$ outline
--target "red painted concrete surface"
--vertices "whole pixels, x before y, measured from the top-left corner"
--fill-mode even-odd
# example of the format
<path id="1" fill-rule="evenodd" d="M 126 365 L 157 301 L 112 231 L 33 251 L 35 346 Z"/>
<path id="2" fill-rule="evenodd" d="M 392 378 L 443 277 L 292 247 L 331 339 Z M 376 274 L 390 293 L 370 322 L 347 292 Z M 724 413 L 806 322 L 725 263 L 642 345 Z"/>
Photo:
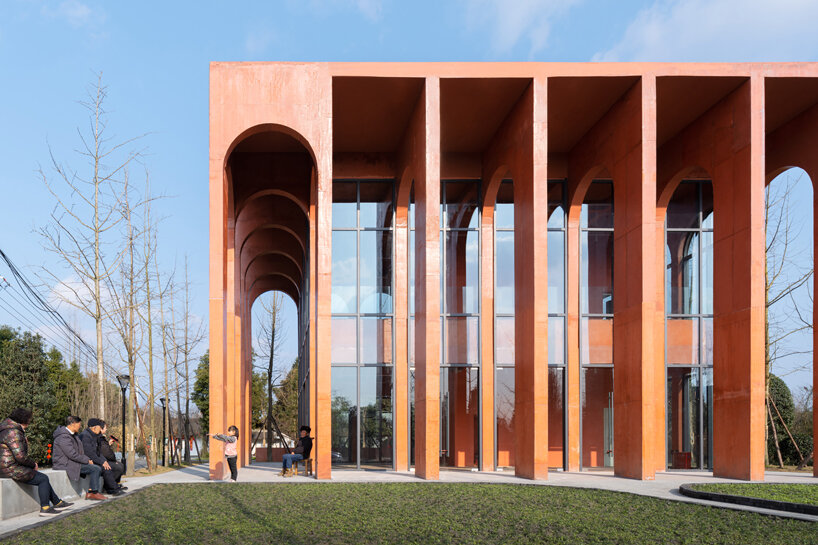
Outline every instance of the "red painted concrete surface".
<path id="1" fill-rule="evenodd" d="M 332 179 L 337 178 L 392 178 L 396 180 L 394 421 L 395 469 L 407 470 L 409 437 L 407 345 L 407 213 L 412 186 L 416 203 L 415 270 L 415 471 L 420 478 L 437 479 L 440 461 L 440 179 L 482 179 L 481 243 L 481 414 L 457 414 L 455 465 L 468 465 L 479 447 L 479 469 L 489 471 L 513 458 L 517 475 L 544 480 L 566 451 L 566 469 L 576 470 L 602 455 L 593 444 L 580 444 L 579 279 L 579 210 L 590 182 L 600 177 L 614 180 L 614 326 L 594 336 L 595 355 L 613 362 L 615 473 L 645 480 L 666 467 L 665 360 L 685 353 L 689 331 L 671 330 L 664 339 L 664 218 L 667 204 L 682 178 L 712 179 L 715 211 L 714 318 L 714 474 L 757 481 L 764 475 L 764 186 L 778 173 L 795 165 L 818 177 L 818 64 L 346 63 L 212 63 L 210 86 L 210 337 L 211 429 L 220 430 L 235 422 L 249 432 L 250 310 L 255 299 L 267 290 L 280 290 L 296 301 L 306 348 L 304 354 L 317 479 L 330 478 Z M 493 334 L 494 200 L 502 179 L 514 181 L 515 223 L 515 431 L 512 438 L 503 429 L 495 439 Z M 565 179 L 568 193 L 565 401 L 567 444 L 558 446 L 549 430 L 547 256 L 547 179 Z M 215 452 L 211 460 L 211 478 L 221 478 L 227 466 Z M 241 433 L 240 464 L 249 464 L 249 433 Z M 494 459 L 497 440 L 501 441 L 500 459 Z"/>

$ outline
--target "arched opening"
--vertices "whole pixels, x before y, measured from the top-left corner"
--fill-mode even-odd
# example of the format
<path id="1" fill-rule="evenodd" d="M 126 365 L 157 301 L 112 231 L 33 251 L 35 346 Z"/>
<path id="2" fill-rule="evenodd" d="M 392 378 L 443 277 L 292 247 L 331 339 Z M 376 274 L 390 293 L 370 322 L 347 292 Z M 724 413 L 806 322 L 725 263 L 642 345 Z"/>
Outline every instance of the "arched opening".
<path id="1" fill-rule="evenodd" d="M 766 412 L 767 446 L 767 464 L 777 467 L 782 463 L 787 466 L 798 466 L 809 453 L 813 431 L 810 425 L 812 414 L 810 410 L 813 400 L 810 394 L 814 385 L 813 349 L 814 225 L 814 188 L 808 172 L 798 167 L 781 168 L 769 176 L 765 198 L 766 244 L 766 328 L 767 348 L 765 352 L 768 392 Z"/>
<path id="2" fill-rule="evenodd" d="M 595 174 L 583 193 L 581 186 L 577 192 L 581 202 L 579 223 L 580 233 L 579 316 L 580 320 L 579 337 L 581 412 L 580 422 L 581 434 L 581 467 L 585 469 L 592 468 L 613 467 L 614 456 L 613 379 L 613 300 L 614 182 L 605 178 L 607 173 L 603 169 Z"/>

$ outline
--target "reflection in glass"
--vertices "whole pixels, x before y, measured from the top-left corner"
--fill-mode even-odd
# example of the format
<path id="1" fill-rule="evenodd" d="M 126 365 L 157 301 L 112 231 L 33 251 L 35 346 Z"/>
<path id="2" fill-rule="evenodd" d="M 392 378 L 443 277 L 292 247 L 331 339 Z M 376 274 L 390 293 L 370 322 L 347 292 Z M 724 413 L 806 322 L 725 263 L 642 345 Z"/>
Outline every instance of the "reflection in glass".
<path id="1" fill-rule="evenodd" d="M 410 315 L 414 314 L 415 304 L 415 231 L 411 230 L 409 233 L 408 242 L 409 246 L 408 253 L 408 306 Z"/>
<path id="2" fill-rule="evenodd" d="M 515 307 L 514 274 L 514 231 L 496 231 L 496 240 L 495 275 L 496 281 L 495 304 L 495 312 L 498 314 L 513 314 Z"/>
<path id="3" fill-rule="evenodd" d="M 700 468 L 699 451 L 700 434 L 699 429 L 699 396 L 698 369 L 687 367 L 668 367 L 667 372 L 667 379 L 668 387 L 667 396 L 669 467 L 676 469 L 683 469 Z"/>
<path id="4" fill-rule="evenodd" d="M 596 318 L 582 317 L 580 325 L 580 360 L 582 364 L 612 364 L 613 346 L 613 318 Z"/>
<path id="5" fill-rule="evenodd" d="M 446 281 L 446 313 L 477 313 L 479 308 L 479 231 L 447 231 L 446 236 Z"/>
<path id="6" fill-rule="evenodd" d="M 476 229 L 478 226 L 478 189 L 479 185 L 477 181 L 460 181 L 454 182 L 448 181 L 440 185 L 443 191 L 445 187 L 445 200 L 441 199 L 441 202 L 445 208 L 444 217 L 441 218 L 449 228 L 469 228 Z"/>
<path id="7" fill-rule="evenodd" d="M 682 182 L 676 189 L 670 202 L 667 208 L 667 228 L 697 229 L 699 225 L 699 183 L 686 183 Z"/>
<path id="8" fill-rule="evenodd" d="M 702 437 L 703 450 L 702 459 L 702 468 L 708 468 L 712 467 L 713 432 L 713 372 L 712 368 L 706 368 L 701 368 L 702 382 L 703 417 L 704 433 Z"/>
<path id="9" fill-rule="evenodd" d="M 334 182 L 332 190 L 333 191 L 332 220 L 332 228 L 356 228 L 357 224 L 357 184 L 354 182 Z"/>
<path id="10" fill-rule="evenodd" d="M 393 181 L 382 181 L 378 182 L 370 181 L 361 181 L 360 186 L 360 227 L 365 228 L 388 228 L 392 226 L 393 206 Z"/>
<path id="11" fill-rule="evenodd" d="M 707 181 L 700 183 L 702 198 L 702 215 L 703 219 L 702 226 L 705 229 L 713 229 L 713 195 L 712 182 Z"/>
<path id="12" fill-rule="evenodd" d="M 702 272 L 701 293 L 702 307 L 701 312 L 704 314 L 713 314 L 713 269 L 714 263 L 713 232 L 702 232 L 702 247 L 701 268 Z"/>
<path id="13" fill-rule="evenodd" d="M 696 365 L 699 361 L 699 320 L 696 318 L 684 319 L 668 319 L 666 323 L 666 364 Z"/>
<path id="14" fill-rule="evenodd" d="M 495 227 L 498 229 L 514 229 L 513 183 L 510 181 L 505 181 L 500 184 L 496 200 L 495 209 Z"/>
<path id="15" fill-rule="evenodd" d="M 357 319 L 353 317 L 342 317 L 332 316 L 331 354 L 332 364 L 355 364 L 357 361 Z"/>
<path id="16" fill-rule="evenodd" d="M 391 313 L 392 309 L 392 233 L 387 231 L 361 231 L 360 236 L 360 313 Z"/>
<path id="17" fill-rule="evenodd" d="M 332 421 L 331 432 L 332 464 L 357 464 L 357 451 L 356 447 L 357 435 L 357 369 L 353 367 L 333 367 L 331 378 L 331 415 Z"/>
<path id="18" fill-rule="evenodd" d="M 548 463 L 549 467 L 564 467 L 564 369 L 549 367 L 548 388 L 548 437 L 549 459 Z"/>
<path id="19" fill-rule="evenodd" d="M 446 349 L 445 364 L 478 364 L 479 339 L 478 334 L 478 317 L 450 317 L 445 319 Z"/>
<path id="20" fill-rule="evenodd" d="M 701 360 L 702 365 L 713 366 L 713 317 L 708 317 L 706 318 L 702 318 L 702 337 Z"/>
<path id="21" fill-rule="evenodd" d="M 549 231 L 547 244 L 548 246 L 548 305 L 550 313 L 556 313 L 560 314 L 565 312 L 565 233 L 562 231 Z"/>
<path id="22" fill-rule="evenodd" d="M 353 231 L 333 231 L 332 236 L 332 290 L 331 305 L 333 313 L 355 313 L 357 296 L 357 233 Z"/>
<path id="23" fill-rule="evenodd" d="M 391 364 L 392 360 L 392 318 L 383 318 L 361 317 L 360 334 L 360 364 Z"/>
<path id="24" fill-rule="evenodd" d="M 581 214 L 580 219 L 582 228 L 614 228 L 613 193 L 613 183 L 609 181 L 594 180 L 590 185 L 586 193 L 584 201 L 581 208 Z"/>
<path id="25" fill-rule="evenodd" d="M 666 310 L 670 314 L 698 314 L 699 288 L 698 284 L 699 276 L 699 232 L 668 232 L 667 234 L 667 254 L 668 261 L 666 279 L 667 289 L 670 295 L 670 307 Z"/>
<path id="26" fill-rule="evenodd" d="M 409 374 L 409 380 L 410 424 L 410 465 L 415 465 L 415 369 L 410 367 Z"/>
<path id="27" fill-rule="evenodd" d="M 515 429 L 514 425 L 515 403 L 515 371 L 513 367 L 500 367 L 496 369 L 495 388 L 496 434 L 496 453 L 497 457 L 496 466 L 501 467 L 510 467 L 514 466 Z"/>
<path id="28" fill-rule="evenodd" d="M 415 320 L 414 316 L 410 316 L 408 320 L 408 359 L 410 366 L 414 366 L 415 362 Z"/>
<path id="29" fill-rule="evenodd" d="M 614 462 L 614 438 L 613 429 L 614 425 L 613 402 L 613 368 L 607 367 L 584 367 L 582 371 L 582 417 L 581 421 L 582 431 L 582 466 L 586 468 L 599 467 L 612 467 Z"/>
<path id="30" fill-rule="evenodd" d="M 565 317 L 556 317 L 550 316 L 548 319 L 548 362 L 550 365 L 565 364 Z"/>
<path id="31" fill-rule="evenodd" d="M 360 375 L 361 460 L 362 464 L 391 466 L 393 447 L 392 371 L 391 367 L 361 367 Z"/>
<path id="32" fill-rule="evenodd" d="M 515 360 L 515 318 L 512 316 L 508 317 L 497 317 L 495 321 L 495 363 L 499 365 L 513 365 Z"/>
<path id="33" fill-rule="evenodd" d="M 563 228 L 565 225 L 565 216 L 564 181 L 548 181 L 548 228 Z"/>
<path id="34" fill-rule="evenodd" d="M 581 287 L 582 313 L 601 314 L 613 314 L 613 231 L 582 231 L 581 236 L 581 273 L 582 283 Z"/>
<path id="35" fill-rule="evenodd" d="M 440 381 L 441 390 L 440 403 L 440 465 L 448 467 L 478 467 L 480 450 L 479 441 L 479 374 L 477 368 L 457 367 L 441 368 Z"/>

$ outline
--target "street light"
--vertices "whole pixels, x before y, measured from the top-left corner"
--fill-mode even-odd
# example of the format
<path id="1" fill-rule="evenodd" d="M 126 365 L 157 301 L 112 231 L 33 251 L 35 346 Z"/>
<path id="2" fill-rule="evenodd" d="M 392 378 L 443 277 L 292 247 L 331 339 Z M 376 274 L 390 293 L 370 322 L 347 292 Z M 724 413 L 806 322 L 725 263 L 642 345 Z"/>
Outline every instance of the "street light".
<path id="1" fill-rule="evenodd" d="M 166 460 L 165 455 L 166 451 L 165 446 L 166 422 L 166 398 L 160 398 L 159 400 L 162 406 L 163 418 L 163 426 L 161 447 L 162 449 L 162 465 L 166 467 Z"/>
<path id="2" fill-rule="evenodd" d="M 117 379 L 120 385 L 122 396 L 122 441 L 121 445 L 122 449 L 122 458 L 123 470 L 126 470 L 127 466 L 125 450 L 126 438 L 126 415 L 125 417 L 126 409 L 126 401 L 125 394 L 130 382 L 130 375 L 117 375 Z"/>

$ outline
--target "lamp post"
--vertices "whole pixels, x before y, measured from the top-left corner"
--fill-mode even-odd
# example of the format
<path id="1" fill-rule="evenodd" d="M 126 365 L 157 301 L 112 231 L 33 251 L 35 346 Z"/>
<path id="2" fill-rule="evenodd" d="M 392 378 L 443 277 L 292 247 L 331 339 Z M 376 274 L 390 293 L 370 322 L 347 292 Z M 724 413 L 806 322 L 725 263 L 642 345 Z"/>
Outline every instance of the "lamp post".
<path id="1" fill-rule="evenodd" d="M 162 465 L 166 467 L 166 460 L 165 455 L 166 451 L 165 446 L 166 422 L 166 398 L 160 398 L 159 400 L 162 406 L 163 420 L 162 440 L 161 444 L 162 452 Z"/>
<path id="2" fill-rule="evenodd" d="M 126 402 L 125 393 L 129 385 L 130 379 L 130 375 L 117 375 L 117 379 L 120 385 L 122 396 L 122 458 L 123 470 L 127 469 L 126 455 L 125 451 L 126 441 Z"/>

